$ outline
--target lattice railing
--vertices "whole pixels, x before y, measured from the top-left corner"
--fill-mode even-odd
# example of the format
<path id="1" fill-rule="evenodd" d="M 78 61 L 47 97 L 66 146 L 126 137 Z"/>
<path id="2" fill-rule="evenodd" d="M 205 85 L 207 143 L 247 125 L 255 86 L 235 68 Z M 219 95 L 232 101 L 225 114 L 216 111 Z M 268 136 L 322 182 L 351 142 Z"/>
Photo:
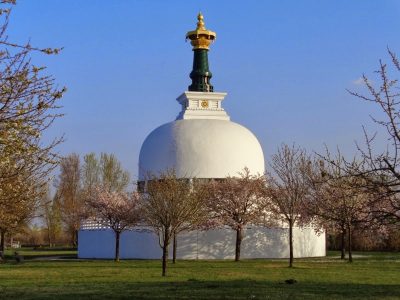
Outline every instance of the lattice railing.
<path id="1" fill-rule="evenodd" d="M 80 230 L 105 230 L 111 228 L 103 223 L 105 222 L 101 222 L 97 220 L 89 219 L 81 222 Z"/>

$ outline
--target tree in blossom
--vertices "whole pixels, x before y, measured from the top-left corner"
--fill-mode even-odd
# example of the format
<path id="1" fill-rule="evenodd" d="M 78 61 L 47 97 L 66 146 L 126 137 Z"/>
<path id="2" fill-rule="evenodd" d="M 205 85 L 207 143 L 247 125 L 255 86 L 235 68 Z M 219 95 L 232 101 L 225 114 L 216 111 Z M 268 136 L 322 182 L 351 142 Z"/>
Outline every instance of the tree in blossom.
<path id="1" fill-rule="evenodd" d="M 6 234 L 15 232 L 33 218 L 38 206 L 38 201 L 37 197 L 41 195 L 41 191 L 32 191 L 32 189 L 36 189 L 37 187 L 34 183 L 28 182 L 26 176 L 14 176 L 9 182 L 9 184 L 0 187 L 0 199 L 8 199 L 9 202 L 4 203 L 0 200 L 0 250 L 1 254 L 4 254 L 5 248 L 5 238 Z"/>
<path id="2" fill-rule="evenodd" d="M 241 244 L 244 237 L 244 232 L 246 225 L 251 224 L 255 225 L 263 222 L 266 216 L 265 195 L 264 191 L 265 185 L 265 179 L 263 175 L 252 175 L 249 169 L 245 168 L 237 177 L 230 177 L 220 180 L 215 180 L 210 183 L 210 193 L 208 206 L 211 210 L 212 217 L 219 219 L 220 224 L 226 225 L 236 231 L 235 256 L 235 261 L 239 261 L 241 252 Z"/>
<path id="3" fill-rule="evenodd" d="M 312 214 L 314 214 L 323 227 L 337 231 L 341 234 L 341 258 L 345 259 L 345 253 L 346 235 L 347 239 L 349 262 L 352 262 L 352 239 L 353 231 L 356 227 L 365 226 L 370 227 L 376 225 L 371 215 L 369 204 L 373 196 L 365 187 L 365 182 L 361 177 L 348 175 L 345 171 L 346 162 L 340 152 L 333 160 L 328 152 L 327 157 L 327 161 L 321 160 L 316 160 L 311 164 L 307 175 L 309 179 L 311 196 L 308 199 L 307 206 Z M 354 159 L 352 165 L 356 167 L 357 163 Z"/>
<path id="4" fill-rule="evenodd" d="M 306 174 L 309 163 L 309 158 L 305 151 L 299 147 L 283 144 L 272 157 L 271 168 L 273 172 L 268 174 L 268 180 L 267 193 L 270 204 L 269 208 L 275 217 L 288 224 L 289 230 L 289 267 L 293 267 L 293 228 L 295 225 L 299 226 L 310 223 L 305 208 L 305 201 L 309 194 L 309 187 L 306 178 Z"/>
<path id="5" fill-rule="evenodd" d="M 142 195 L 143 213 L 146 224 L 153 228 L 154 232 L 159 236 L 160 246 L 162 249 L 162 276 L 166 276 L 168 253 L 168 249 L 171 242 L 180 232 L 190 230 L 205 222 L 207 214 L 207 210 L 204 204 L 204 198 L 207 193 L 203 183 L 195 179 L 178 178 L 173 170 L 169 170 L 156 176 L 148 176 L 145 190 Z M 176 250 L 176 243 L 173 248 Z"/>
<path id="6" fill-rule="evenodd" d="M 140 207 L 139 202 L 140 196 L 136 193 L 129 193 L 118 191 L 110 191 L 108 187 L 95 187 L 93 195 L 87 202 L 88 206 L 90 207 L 95 215 L 97 221 L 102 225 L 110 227 L 115 232 L 115 261 L 119 261 L 119 249 L 121 233 L 131 228 L 139 223 L 141 219 Z"/>
<path id="7" fill-rule="evenodd" d="M 54 77 L 46 73 L 44 66 L 38 66 L 33 63 L 33 58 L 36 53 L 49 54 L 57 54 L 62 49 L 39 48 L 32 46 L 29 42 L 22 44 L 12 41 L 8 31 L 8 26 L 12 13 L 12 7 L 16 4 L 16 0 L 2 0 L 0 4 L 0 235 L 3 241 L 6 234 L 12 233 L 31 216 L 40 198 L 52 172 L 57 165 L 59 158 L 55 147 L 63 141 L 62 137 L 51 140 L 42 138 L 54 121 L 63 115 L 59 112 L 60 100 L 66 88 L 57 88 Z"/>
<path id="8" fill-rule="evenodd" d="M 177 238 L 180 233 L 199 229 L 199 227 L 206 223 L 209 219 L 209 211 L 206 206 L 206 201 L 209 196 L 209 181 L 200 179 L 193 178 L 186 182 L 190 187 L 189 193 L 185 195 L 188 197 L 184 206 L 181 214 L 177 215 L 175 229 L 173 233 L 173 249 L 172 262 L 176 264 L 177 252 Z"/>

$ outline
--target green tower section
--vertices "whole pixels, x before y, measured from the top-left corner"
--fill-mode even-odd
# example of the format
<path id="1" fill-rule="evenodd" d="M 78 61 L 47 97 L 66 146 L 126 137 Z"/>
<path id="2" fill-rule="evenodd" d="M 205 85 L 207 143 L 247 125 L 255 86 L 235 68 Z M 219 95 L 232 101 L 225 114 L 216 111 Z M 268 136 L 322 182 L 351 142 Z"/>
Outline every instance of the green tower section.
<path id="1" fill-rule="evenodd" d="M 208 58 L 208 49 L 194 49 L 193 68 L 192 72 L 190 73 L 190 77 L 192 80 L 192 84 L 188 87 L 189 91 L 209 92 L 213 92 L 213 87 L 210 82 L 211 77 L 212 79 L 212 74 L 209 69 Z"/>
<path id="2" fill-rule="evenodd" d="M 208 56 L 209 46 L 211 42 L 215 40 L 216 36 L 216 33 L 206 29 L 204 25 L 203 17 L 200 12 L 198 16 L 197 28 L 193 31 L 189 31 L 186 35 L 186 39 L 190 39 L 193 47 L 194 56 L 193 61 L 193 69 L 189 76 L 192 80 L 192 84 L 188 87 L 189 91 L 208 92 L 213 92 L 213 87 L 210 82 L 212 75 L 209 69 Z"/>

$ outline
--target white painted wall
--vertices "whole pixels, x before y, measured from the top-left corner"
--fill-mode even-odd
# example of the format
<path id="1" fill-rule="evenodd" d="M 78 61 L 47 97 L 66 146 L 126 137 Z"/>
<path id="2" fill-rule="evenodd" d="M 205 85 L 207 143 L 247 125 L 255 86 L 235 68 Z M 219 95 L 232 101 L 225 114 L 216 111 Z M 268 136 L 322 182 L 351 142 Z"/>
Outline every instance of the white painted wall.
<path id="1" fill-rule="evenodd" d="M 227 228 L 205 231 L 197 231 L 181 234 L 178 239 L 178 244 L 177 257 L 181 259 L 234 259 L 236 233 L 232 230 Z M 242 245 L 241 258 L 287 258 L 289 255 L 288 236 L 288 228 L 277 228 L 251 227 L 246 229 L 244 238 Z M 149 231 L 148 232 L 126 231 L 121 236 L 120 253 L 120 257 L 124 259 L 134 258 L 139 259 L 160 259 L 162 254 L 157 235 Z M 115 242 L 114 233 L 109 229 L 99 229 L 95 230 L 79 230 L 78 258 L 95 258 L 110 259 L 114 257 L 115 249 Z M 317 257 L 326 255 L 325 244 L 325 233 L 317 235 L 312 228 L 294 228 L 294 257 Z"/>

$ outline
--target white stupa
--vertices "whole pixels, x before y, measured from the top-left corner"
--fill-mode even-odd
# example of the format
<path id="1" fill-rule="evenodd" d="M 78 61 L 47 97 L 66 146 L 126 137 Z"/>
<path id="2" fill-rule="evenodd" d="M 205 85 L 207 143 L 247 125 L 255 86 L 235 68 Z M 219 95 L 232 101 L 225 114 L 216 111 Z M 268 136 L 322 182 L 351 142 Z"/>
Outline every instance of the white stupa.
<path id="1" fill-rule="evenodd" d="M 187 90 L 176 99 L 182 107 L 175 121 L 162 125 L 151 132 L 144 141 L 139 155 L 139 185 L 143 184 L 149 174 L 153 175 L 173 169 L 179 178 L 195 178 L 214 179 L 237 175 L 247 167 L 252 174 L 264 174 L 265 166 L 263 151 L 259 142 L 253 133 L 242 125 L 232 122 L 223 107 L 222 103 L 227 93 L 214 92 L 210 80 L 212 76 L 208 64 L 208 52 L 210 43 L 215 39 L 216 34 L 206 29 L 203 20 L 203 16 L 199 13 L 197 28 L 187 33 L 186 38 L 191 40 L 194 52 L 193 69 L 190 75 L 192 83 Z M 206 231 L 192 231 L 178 236 L 177 258 L 192 259 L 225 259 L 234 257 L 235 243 L 235 232 L 228 227 Z M 288 227 L 270 228 L 249 226 L 245 231 L 241 252 L 243 258 L 279 258 L 288 257 L 289 252 L 288 239 Z M 114 258 L 114 239 L 112 230 L 97 227 L 93 224 L 86 223 L 79 232 L 78 256 L 84 258 Z M 160 258 L 162 253 L 155 233 L 128 231 L 121 234 L 120 254 L 122 258 Z M 325 234 L 316 234 L 313 228 L 294 228 L 294 257 L 325 256 Z"/>
<path id="2" fill-rule="evenodd" d="M 191 40 L 194 54 L 193 69 L 190 75 L 192 83 L 189 87 L 189 91 L 186 91 L 176 99 L 181 106 L 181 111 L 175 121 L 168 123 L 157 128 L 146 138 L 141 149 L 139 160 L 139 180 L 144 180 L 147 173 L 157 174 L 168 169 L 174 169 L 178 177 L 215 178 L 224 178 L 228 176 L 235 176 L 246 167 L 252 172 L 262 174 L 264 173 L 264 159 L 262 149 L 256 137 L 246 128 L 236 123 L 230 121 L 230 118 L 223 108 L 222 103 L 227 93 L 217 93 L 213 91 L 213 87 L 210 82 L 212 75 L 209 69 L 208 60 L 209 44 L 217 38 L 215 33 L 205 28 L 203 16 L 199 13 L 197 28 L 187 33 L 186 38 Z"/>
<path id="3" fill-rule="evenodd" d="M 224 178 L 228 176 L 235 176 L 246 167 L 253 173 L 264 174 L 264 158 L 262 149 L 256 137 L 247 129 L 241 125 L 230 121 L 229 117 L 222 107 L 222 102 L 227 93 L 198 92 L 186 91 L 177 100 L 182 105 L 182 110 L 175 121 L 163 125 L 155 129 L 145 140 L 140 151 L 139 162 L 139 180 L 144 180 L 148 173 L 155 174 L 170 169 L 174 169 L 178 177 L 215 178 Z"/>

